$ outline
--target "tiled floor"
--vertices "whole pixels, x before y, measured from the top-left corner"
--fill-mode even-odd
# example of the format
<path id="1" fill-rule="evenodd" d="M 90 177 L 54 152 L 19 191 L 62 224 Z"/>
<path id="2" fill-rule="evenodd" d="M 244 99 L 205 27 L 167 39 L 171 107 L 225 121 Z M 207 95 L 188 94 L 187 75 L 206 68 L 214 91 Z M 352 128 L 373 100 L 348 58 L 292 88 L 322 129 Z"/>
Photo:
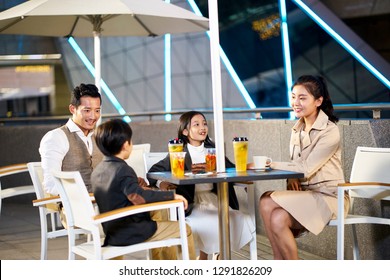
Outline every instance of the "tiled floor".
<path id="1" fill-rule="evenodd" d="M 40 260 L 40 227 L 38 209 L 32 206 L 31 202 L 35 195 L 23 195 L 25 196 L 10 198 L 3 200 L 0 218 L 0 260 Z M 62 237 L 49 240 L 48 249 L 48 259 L 55 260 L 63 260 L 67 259 L 67 237 Z M 272 259 L 272 252 L 267 239 L 263 236 L 257 235 L 258 251 L 258 259 Z M 239 252 L 235 252 L 231 255 L 233 259 L 249 259 L 249 252 L 246 246 Z M 300 251 L 299 255 L 301 259 L 316 260 L 322 258 L 306 252 Z M 145 255 L 141 253 L 126 256 L 126 259 L 143 259 Z"/>

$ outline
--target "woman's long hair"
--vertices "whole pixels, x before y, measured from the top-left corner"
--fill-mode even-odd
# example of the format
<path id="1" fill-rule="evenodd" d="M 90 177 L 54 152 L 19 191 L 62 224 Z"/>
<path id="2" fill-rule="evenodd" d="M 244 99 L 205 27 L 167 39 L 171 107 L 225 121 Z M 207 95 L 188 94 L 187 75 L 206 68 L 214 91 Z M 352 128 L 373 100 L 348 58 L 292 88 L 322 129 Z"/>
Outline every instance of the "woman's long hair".
<path id="1" fill-rule="evenodd" d="M 293 89 L 296 85 L 300 85 L 304 86 L 307 91 L 314 96 L 315 100 L 323 96 L 323 102 L 319 108 L 328 116 L 329 120 L 335 123 L 339 120 L 334 114 L 334 110 L 333 106 L 328 90 L 327 84 L 325 79 L 321 76 L 304 75 L 299 77 L 293 85 L 291 89 Z"/>
<path id="2" fill-rule="evenodd" d="M 179 119 L 178 138 L 182 140 L 185 145 L 189 143 L 189 141 L 188 136 L 184 135 L 183 132 L 185 129 L 190 130 L 191 121 L 194 116 L 199 115 L 200 115 L 207 121 L 203 113 L 202 113 L 198 111 L 190 111 L 181 115 Z M 215 144 L 210 138 L 208 133 L 204 142 L 207 146 L 215 147 Z"/>

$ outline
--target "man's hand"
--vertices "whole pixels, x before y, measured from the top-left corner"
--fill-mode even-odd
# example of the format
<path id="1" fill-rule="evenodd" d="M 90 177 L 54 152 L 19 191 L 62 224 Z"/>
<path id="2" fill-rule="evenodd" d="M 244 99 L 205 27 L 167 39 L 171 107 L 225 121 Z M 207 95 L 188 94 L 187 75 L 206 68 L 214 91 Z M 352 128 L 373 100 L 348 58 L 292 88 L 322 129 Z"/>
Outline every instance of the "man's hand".
<path id="1" fill-rule="evenodd" d="M 182 195 L 176 194 L 174 195 L 174 199 L 181 200 L 183 201 L 184 205 L 184 209 L 185 211 L 188 207 L 188 202 Z"/>
<path id="2" fill-rule="evenodd" d="M 163 181 L 163 182 L 160 183 L 159 188 L 159 189 L 163 191 L 174 190 L 178 187 L 177 186 L 168 182 Z"/>
<path id="3" fill-rule="evenodd" d="M 143 178 L 139 177 L 138 178 L 138 183 L 141 188 L 146 189 L 151 189 Z"/>

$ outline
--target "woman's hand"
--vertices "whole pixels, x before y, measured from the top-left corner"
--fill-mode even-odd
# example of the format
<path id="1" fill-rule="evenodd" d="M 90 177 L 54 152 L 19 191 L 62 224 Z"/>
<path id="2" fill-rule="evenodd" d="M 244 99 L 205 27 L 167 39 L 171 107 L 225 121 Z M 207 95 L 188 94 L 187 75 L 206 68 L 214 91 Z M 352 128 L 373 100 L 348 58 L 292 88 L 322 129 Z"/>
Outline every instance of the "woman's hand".
<path id="1" fill-rule="evenodd" d="M 297 191 L 301 191 L 302 189 L 301 190 L 301 185 L 299 179 L 289 179 L 287 183 L 287 189 L 290 190 Z"/>
<path id="2" fill-rule="evenodd" d="M 160 183 L 159 188 L 159 189 L 163 191 L 174 190 L 178 187 L 177 186 L 168 182 L 163 181 L 163 182 Z"/>

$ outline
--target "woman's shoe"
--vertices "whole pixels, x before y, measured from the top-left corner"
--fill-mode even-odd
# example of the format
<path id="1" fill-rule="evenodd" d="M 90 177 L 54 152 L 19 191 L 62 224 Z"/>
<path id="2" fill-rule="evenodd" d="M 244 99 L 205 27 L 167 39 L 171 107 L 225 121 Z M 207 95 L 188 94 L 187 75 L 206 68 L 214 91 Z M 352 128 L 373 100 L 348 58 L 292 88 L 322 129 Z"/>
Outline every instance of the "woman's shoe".
<path id="1" fill-rule="evenodd" d="M 218 253 L 214 254 L 213 255 L 212 260 L 220 260 L 220 254 Z"/>

